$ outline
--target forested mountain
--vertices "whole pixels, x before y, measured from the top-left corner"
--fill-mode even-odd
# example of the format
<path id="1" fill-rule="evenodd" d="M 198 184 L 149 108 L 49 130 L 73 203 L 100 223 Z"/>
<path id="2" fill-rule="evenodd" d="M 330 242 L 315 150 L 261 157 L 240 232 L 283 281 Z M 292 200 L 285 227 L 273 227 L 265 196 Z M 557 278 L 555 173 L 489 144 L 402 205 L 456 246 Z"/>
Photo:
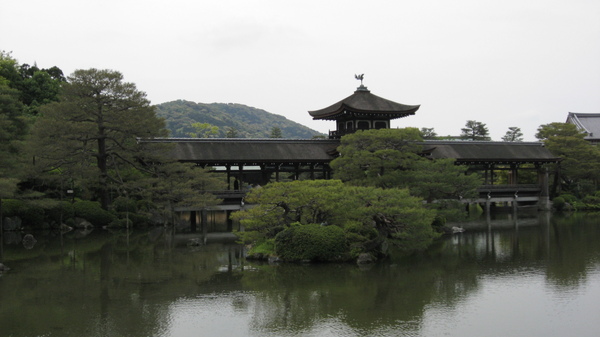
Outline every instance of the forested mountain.
<path id="1" fill-rule="evenodd" d="M 324 136 L 323 134 L 281 116 L 262 110 L 240 104 L 230 103 L 213 103 L 209 104 L 192 102 L 183 100 L 177 100 L 156 105 L 157 116 L 165 118 L 167 126 L 171 133 L 170 137 L 188 137 L 199 131 L 192 125 L 196 123 L 207 124 L 218 127 L 218 131 L 214 127 L 209 137 L 232 138 L 270 138 L 275 128 L 280 130 L 282 138 L 310 139 L 316 136 Z"/>

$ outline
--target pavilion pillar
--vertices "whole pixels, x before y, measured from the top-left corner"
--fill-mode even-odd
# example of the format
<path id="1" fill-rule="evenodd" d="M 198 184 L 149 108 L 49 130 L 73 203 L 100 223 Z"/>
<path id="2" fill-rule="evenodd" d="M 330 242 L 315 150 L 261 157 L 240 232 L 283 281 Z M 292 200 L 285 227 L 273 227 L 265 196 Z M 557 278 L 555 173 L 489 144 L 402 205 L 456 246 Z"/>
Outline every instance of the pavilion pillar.
<path id="1" fill-rule="evenodd" d="M 484 185 L 488 185 L 488 183 L 489 179 L 488 174 L 489 165 L 487 165 L 484 170 Z"/>
<path id="2" fill-rule="evenodd" d="M 190 211 L 190 230 L 193 234 L 194 233 L 197 231 L 197 218 L 196 220 L 197 212 L 195 211 Z"/>
<path id="3" fill-rule="evenodd" d="M 206 209 L 202 209 L 200 212 L 201 216 L 201 224 L 202 232 L 204 243 L 206 243 L 207 239 L 208 226 L 207 215 L 207 211 Z"/>
<path id="4" fill-rule="evenodd" d="M 518 184 L 518 165 L 516 164 L 511 164 L 510 167 L 509 184 L 514 184 L 514 185 Z"/>
<path id="5" fill-rule="evenodd" d="M 231 215 L 231 211 L 227 210 L 224 211 L 225 213 L 227 225 L 227 230 L 228 232 L 232 232 L 233 230 L 233 221 L 230 216 Z"/>
<path id="6" fill-rule="evenodd" d="M 540 193 L 538 203 L 538 210 L 551 210 L 551 205 L 549 193 L 548 178 L 548 168 L 541 166 L 538 169 L 538 182 L 540 189 Z"/>
<path id="7" fill-rule="evenodd" d="M 230 190 L 231 190 L 231 165 L 227 164 L 226 166 L 225 164 L 226 169 L 227 181 L 227 189 Z"/>

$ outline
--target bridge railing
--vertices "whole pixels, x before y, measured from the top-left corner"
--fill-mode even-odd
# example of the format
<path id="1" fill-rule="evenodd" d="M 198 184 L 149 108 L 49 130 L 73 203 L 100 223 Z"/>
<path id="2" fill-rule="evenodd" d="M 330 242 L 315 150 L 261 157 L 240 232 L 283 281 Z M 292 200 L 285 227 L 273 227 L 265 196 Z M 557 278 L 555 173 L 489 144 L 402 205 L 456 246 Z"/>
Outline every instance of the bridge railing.
<path id="1" fill-rule="evenodd" d="M 481 192 L 488 191 L 492 192 L 511 191 L 534 192 L 539 192 L 541 189 L 539 185 L 535 184 L 514 184 L 510 185 L 482 185 L 477 189 Z"/>

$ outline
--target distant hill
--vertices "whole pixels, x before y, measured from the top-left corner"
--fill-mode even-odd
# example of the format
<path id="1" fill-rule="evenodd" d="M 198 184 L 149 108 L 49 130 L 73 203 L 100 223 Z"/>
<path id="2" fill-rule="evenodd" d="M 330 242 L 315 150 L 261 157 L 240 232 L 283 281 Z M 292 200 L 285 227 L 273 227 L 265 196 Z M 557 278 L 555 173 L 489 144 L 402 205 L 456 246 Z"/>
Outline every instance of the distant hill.
<path id="1" fill-rule="evenodd" d="M 171 137 L 190 137 L 189 133 L 196 132 L 191 123 L 207 123 L 218 127 L 218 134 L 214 137 L 226 138 L 228 131 L 235 130 L 236 138 L 270 138 L 273 127 L 280 128 L 282 138 L 310 139 L 316 136 L 325 136 L 325 135 L 300 124 L 289 120 L 285 117 L 262 110 L 240 104 L 228 103 L 214 103 L 208 104 L 198 103 L 182 100 L 178 100 L 155 105 L 158 117 L 165 118 L 167 126 L 171 133 Z"/>

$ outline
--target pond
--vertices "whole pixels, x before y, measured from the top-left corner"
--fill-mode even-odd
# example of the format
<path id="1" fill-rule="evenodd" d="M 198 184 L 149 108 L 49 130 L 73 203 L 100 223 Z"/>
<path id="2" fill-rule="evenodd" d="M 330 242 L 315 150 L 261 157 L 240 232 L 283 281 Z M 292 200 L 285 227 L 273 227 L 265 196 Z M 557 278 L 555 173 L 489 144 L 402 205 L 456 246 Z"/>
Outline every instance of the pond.
<path id="1" fill-rule="evenodd" d="M 0 335 L 5 336 L 462 336 L 597 336 L 600 326 L 600 219 L 596 213 L 559 216 L 537 213 L 529 217 L 508 214 L 461 224 L 467 231 L 443 238 L 427 251 L 410 257 L 394 258 L 363 269 L 351 264 L 256 264 L 244 260 L 244 247 L 234 244 L 216 243 L 189 247 L 187 237 L 170 235 L 162 229 L 138 230 L 128 233 L 96 230 L 91 233 L 71 232 L 61 237 L 58 233 L 33 233 L 37 241 L 33 247 L 25 248 L 17 234 L 4 235 L 0 261 L 12 269 L 0 275 Z"/>

